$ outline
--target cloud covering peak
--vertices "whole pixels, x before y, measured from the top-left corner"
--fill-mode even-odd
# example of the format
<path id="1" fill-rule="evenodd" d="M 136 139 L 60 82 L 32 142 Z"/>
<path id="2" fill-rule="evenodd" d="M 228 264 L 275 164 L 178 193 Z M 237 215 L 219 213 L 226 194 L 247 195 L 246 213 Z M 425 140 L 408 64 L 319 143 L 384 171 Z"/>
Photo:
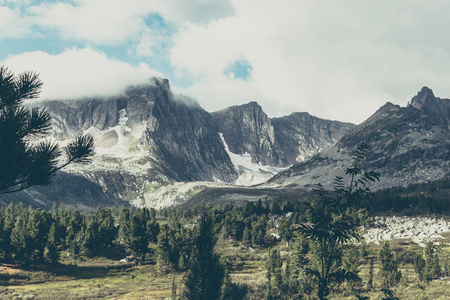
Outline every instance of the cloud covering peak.
<path id="1" fill-rule="evenodd" d="M 63 1 L 29 0 L 18 1 L 0 0 L 0 50 L 0 62 L 15 70 L 14 65 L 41 73 L 45 84 L 43 97 L 73 93 L 70 97 L 111 92 L 132 83 L 139 84 L 155 74 L 170 79 L 174 89 L 198 100 L 202 106 L 211 111 L 256 100 L 270 116 L 286 115 L 294 111 L 306 111 L 319 117 L 360 123 L 387 101 L 404 105 L 419 86 L 430 85 L 441 95 L 450 95 L 450 41 L 448 37 L 450 2 L 442 0 L 432 1 L 410 0 L 386 1 L 363 1 L 259 0 L 169 0 L 159 1 L 137 0 L 71 0 Z"/>

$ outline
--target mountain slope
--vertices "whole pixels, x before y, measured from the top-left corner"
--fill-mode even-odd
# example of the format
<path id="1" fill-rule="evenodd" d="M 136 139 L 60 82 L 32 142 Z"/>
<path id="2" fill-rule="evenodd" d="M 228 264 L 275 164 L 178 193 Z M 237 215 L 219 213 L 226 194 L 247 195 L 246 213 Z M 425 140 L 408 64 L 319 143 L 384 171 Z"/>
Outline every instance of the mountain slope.
<path id="1" fill-rule="evenodd" d="M 239 106 L 234 106 L 215 112 L 211 113 L 216 123 L 226 149 L 239 175 L 238 179 L 234 183 L 240 185 L 252 185 L 262 183 L 287 167 L 314 155 L 324 148 L 332 144 L 355 126 L 353 124 L 321 119 L 305 113 L 296 113 L 280 118 L 269 118 L 256 102 L 252 102 Z"/>
<path id="2" fill-rule="evenodd" d="M 58 199 L 62 201 L 77 202 L 91 206 L 94 198 L 98 199 L 97 205 L 109 205 L 107 199 L 115 203 L 120 200 L 145 202 L 148 197 L 153 198 L 152 194 L 165 185 L 178 181 L 219 181 L 228 182 L 236 179 L 237 175 L 220 137 L 214 121 L 211 116 L 194 101 L 185 97 L 173 96 L 167 80 L 155 79 L 149 85 L 129 88 L 123 95 L 106 99 L 84 99 L 69 101 L 49 101 L 31 104 L 46 107 L 52 116 L 53 120 L 52 136 L 58 139 L 62 146 L 78 134 L 85 133 L 95 136 L 96 152 L 92 165 L 70 165 L 62 172 L 52 186 L 51 198 L 47 187 L 34 187 L 28 191 L 15 195 L 14 199 L 23 199 L 28 202 L 47 203 Z M 60 186 L 73 186 L 74 193 L 67 194 Z M 97 195 L 90 199 L 90 194 Z"/>
<path id="3" fill-rule="evenodd" d="M 335 175 L 343 176 L 345 169 L 351 165 L 351 154 L 360 143 L 365 142 L 374 147 L 374 152 L 367 158 L 366 168 L 382 173 L 381 182 L 375 184 L 374 188 L 378 189 L 396 186 L 406 186 L 410 184 L 437 180 L 447 178 L 450 173 L 450 143 L 449 118 L 450 100 L 435 97 L 430 89 L 424 87 L 411 101 L 407 107 L 402 107 L 388 103 L 383 106 L 367 120 L 356 127 L 343 137 L 333 146 L 307 161 L 298 164 L 272 178 L 269 183 L 285 186 L 290 185 L 309 187 L 316 183 L 320 183 L 330 186 Z"/>
<path id="4" fill-rule="evenodd" d="M 321 119 L 304 112 L 293 113 L 287 116 L 272 119 L 272 123 L 274 127 L 275 134 L 279 147 L 284 154 L 287 160 L 291 165 L 305 160 L 310 157 L 318 153 L 325 148 L 334 143 L 351 130 L 356 125 L 349 123 Z"/>
<path id="5" fill-rule="evenodd" d="M 284 153 L 280 151 L 279 146 L 275 138 L 275 133 L 269 117 L 264 112 L 257 102 L 251 102 L 240 106 L 234 106 L 212 113 L 211 114 L 218 127 L 219 132 L 222 133 L 225 140 L 231 152 L 237 154 L 242 155 L 247 153 L 250 154 L 254 163 L 264 165 L 269 165 L 277 167 L 285 167 L 288 163 L 284 157 Z"/>
<path id="6" fill-rule="evenodd" d="M 65 102 L 57 101 L 44 102 L 43 106 L 47 107 L 52 115 L 55 124 L 53 134 L 60 139 L 70 138 L 81 132 L 89 133 L 94 135 L 99 154 L 122 159 L 132 157 L 141 156 L 141 162 L 147 161 L 151 163 L 151 168 L 169 179 L 180 181 L 207 180 L 212 181 L 216 178 L 223 181 L 230 181 L 236 178 L 235 172 L 216 129 L 214 121 L 209 114 L 193 101 L 188 102 L 174 97 L 171 91 L 167 80 L 155 80 L 149 86 L 129 88 L 124 95 L 110 99 L 100 99 L 78 100 Z"/>

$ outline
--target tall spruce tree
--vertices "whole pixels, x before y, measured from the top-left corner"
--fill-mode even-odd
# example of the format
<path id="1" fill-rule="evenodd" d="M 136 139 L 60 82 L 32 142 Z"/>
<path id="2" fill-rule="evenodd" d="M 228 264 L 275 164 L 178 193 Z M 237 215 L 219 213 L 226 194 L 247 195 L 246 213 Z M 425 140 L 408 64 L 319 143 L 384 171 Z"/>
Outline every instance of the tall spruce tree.
<path id="1" fill-rule="evenodd" d="M 48 134 L 51 127 L 51 118 L 49 113 L 44 109 L 37 107 L 30 109 L 23 107 L 24 101 L 37 98 L 41 92 L 42 82 L 36 72 L 25 72 L 17 76 L 1 65 L 0 70 L 0 188 L 0 194 L 12 193 L 23 190 L 32 186 L 49 184 L 56 172 L 69 164 L 75 162 L 85 163 L 90 161 L 90 157 L 94 152 L 93 137 L 81 134 L 62 151 L 56 142 L 48 140 L 37 141 Z M 59 159 L 64 151 L 67 160 L 61 163 Z"/>
<path id="2" fill-rule="evenodd" d="M 424 276 L 427 281 L 431 281 L 433 278 L 442 276 L 441 275 L 441 268 L 439 264 L 439 260 L 437 254 L 437 248 L 432 241 L 428 241 L 426 244 L 424 252 L 425 256 L 425 261 Z"/>
<path id="3" fill-rule="evenodd" d="M 382 286 L 387 288 L 391 287 L 395 285 L 400 281 L 401 277 L 401 273 L 398 269 L 398 266 L 389 245 L 389 242 L 385 242 L 379 253 L 380 269 L 379 273 L 381 277 L 382 282 Z"/>
<path id="4" fill-rule="evenodd" d="M 194 246 L 193 253 L 191 257 L 191 263 L 185 280 L 184 281 L 183 298 L 189 300 L 212 300 L 219 299 L 221 294 L 221 290 L 225 274 L 225 269 L 220 261 L 220 257 L 214 250 L 216 242 L 212 229 L 213 224 L 210 218 L 206 216 L 201 216 L 203 217 L 199 220 L 198 233 L 194 241 Z"/>

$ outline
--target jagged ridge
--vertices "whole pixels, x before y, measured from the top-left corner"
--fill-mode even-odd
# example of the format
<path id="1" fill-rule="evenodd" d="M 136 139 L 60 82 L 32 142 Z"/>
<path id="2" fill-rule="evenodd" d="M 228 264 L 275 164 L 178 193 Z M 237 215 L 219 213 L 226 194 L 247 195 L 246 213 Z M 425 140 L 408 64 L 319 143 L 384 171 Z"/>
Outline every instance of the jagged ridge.
<path id="1" fill-rule="evenodd" d="M 345 170 L 351 163 L 351 155 L 357 146 L 363 142 L 370 144 L 374 149 L 374 153 L 367 159 L 367 168 L 380 172 L 383 176 L 380 182 L 373 187 L 378 189 L 396 186 L 406 186 L 410 184 L 438 180 L 449 177 L 450 171 L 450 139 L 448 111 L 450 104 L 450 100 L 435 97 L 430 89 L 424 87 L 412 100 L 408 107 L 402 107 L 388 103 L 383 106 L 368 119 L 341 138 L 337 144 L 324 151 L 317 156 L 303 163 L 298 164 L 272 178 L 269 182 L 283 185 L 294 184 L 298 186 L 309 186 L 319 182 L 328 186 L 332 184 L 334 176 L 338 175 L 342 176 Z"/>

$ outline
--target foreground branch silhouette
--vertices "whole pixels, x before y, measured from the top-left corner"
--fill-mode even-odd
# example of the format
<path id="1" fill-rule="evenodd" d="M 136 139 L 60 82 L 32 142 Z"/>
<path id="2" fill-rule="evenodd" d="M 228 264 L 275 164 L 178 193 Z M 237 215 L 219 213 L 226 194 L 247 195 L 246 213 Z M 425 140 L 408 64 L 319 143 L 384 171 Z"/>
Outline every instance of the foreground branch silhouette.
<path id="1" fill-rule="evenodd" d="M 45 109 L 37 107 L 30 109 L 23 106 L 25 100 L 36 99 L 39 95 L 43 84 L 36 72 L 25 72 L 16 76 L 5 67 L 1 65 L 0 70 L 0 194 L 14 193 L 36 185 L 48 185 L 57 171 L 71 163 L 87 163 L 91 161 L 91 157 L 94 153 L 94 142 L 92 137 L 88 135 L 79 135 L 62 150 L 56 142 L 44 138 L 51 130 L 51 116 Z"/>

